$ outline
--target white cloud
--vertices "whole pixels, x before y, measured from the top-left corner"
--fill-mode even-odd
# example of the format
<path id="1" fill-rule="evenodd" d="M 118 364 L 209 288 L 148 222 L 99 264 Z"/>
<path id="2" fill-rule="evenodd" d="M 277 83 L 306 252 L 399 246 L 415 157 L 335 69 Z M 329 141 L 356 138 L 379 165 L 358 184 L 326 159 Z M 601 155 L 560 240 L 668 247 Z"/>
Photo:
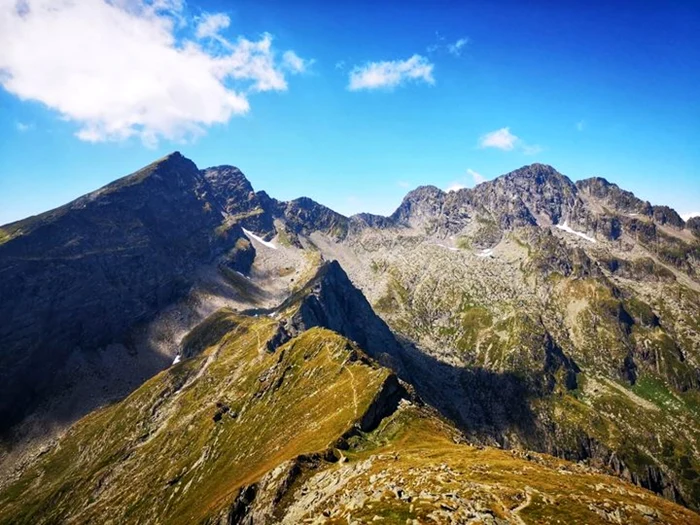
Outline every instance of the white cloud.
<path id="1" fill-rule="evenodd" d="M 457 57 L 461 56 L 462 48 L 469 42 L 469 38 L 459 38 L 456 42 L 447 45 L 447 52 Z"/>
<path id="2" fill-rule="evenodd" d="M 529 144 L 510 132 L 510 127 L 506 127 L 484 134 L 479 140 L 479 148 L 494 148 L 506 151 L 510 151 L 516 148 L 520 149 L 525 155 L 532 155 L 542 152 L 543 148 L 536 144 Z"/>
<path id="3" fill-rule="evenodd" d="M 289 50 L 284 53 L 282 57 L 283 63 L 286 69 L 293 73 L 303 73 L 307 72 L 311 65 L 313 64 L 314 60 L 306 60 L 298 56 L 294 51 Z"/>
<path id="4" fill-rule="evenodd" d="M 339 70 L 343 70 L 345 68 L 346 64 L 344 60 L 341 60 L 335 63 L 335 69 Z"/>
<path id="5" fill-rule="evenodd" d="M 355 66 L 349 76 L 348 90 L 375 89 L 381 88 L 392 89 L 410 80 L 423 81 L 429 84 L 435 83 L 432 73 L 434 66 L 424 57 L 416 54 L 406 60 L 402 60 L 375 62 L 368 63 L 362 66 Z"/>
<path id="6" fill-rule="evenodd" d="M 445 191 L 447 192 L 451 192 L 458 191 L 467 187 L 466 185 L 460 182 L 454 182 L 448 186 Z"/>
<path id="7" fill-rule="evenodd" d="M 518 137 L 511 133 L 509 127 L 506 127 L 490 132 L 484 135 L 480 138 L 479 144 L 481 148 L 495 148 L 508 151 L 514 149 L 516 143 L 520 140 Z"/>
<path id="8" fill-rule="evenodd" d="M 20 132 L 24 132 L 29 131 L 32 127 L 32 125 L 30 124 L 25 123 L 21 122 L 16 122 L 16 129 Z"/>
<path id="9" fill-rule="evenodd" d="M 700 212 L 688 212 L 690 213 L 682 214 L 681 216 L 684 221 L 688 221 L 690 219 L 694 217 L 700 217 Z"/>
<path id="10" fill-rule="evenodd" d="M 196 29 L 196 37 L 200 39 L 207 38 L 214 38 L 219 36 L 220 31 L 229 27 L 230 23 L 230 19 L 227 15 L 220 13 L 210 14 L 212 13 L 206 13 L 201 18 Z"/>
<path id="11" fill-rule="evenodd" d="M 201 135 L 208 126 L 227 122 L 232 116 L 249 112 L 249 95 L 254 92 L 287 90 L 284 70 L 295 73 L 276 58 L 271 35 L 263 34 L 256 41 L 241 37 L 229 41 L 218 33 L 230 24 L 227 15 L 208 14 L 195 21 L 188 17 L 182 0 L 24 0 L 20 3 L 2 0 L 0 11 L 0 83 L 7 91 L 23 100 L 37 101 L 58 112 L 63 119 L 78 123 L 77 137 L 94 142 L 138 137 L 147 145 L 155 145 L 159 139 L 182 140 Z M 195 36 L 208 39 L 206 47 L 194 40 Z M 181 37 L 187 32 L 192 38 Z"/>
<path id="12" fill-rule="evenodd" d="M 471 176 L 473 180 L 475 185 L 486 181 L 485 177 L 479 173 L 471 169 L 467 169 L 467 174 Z"/>

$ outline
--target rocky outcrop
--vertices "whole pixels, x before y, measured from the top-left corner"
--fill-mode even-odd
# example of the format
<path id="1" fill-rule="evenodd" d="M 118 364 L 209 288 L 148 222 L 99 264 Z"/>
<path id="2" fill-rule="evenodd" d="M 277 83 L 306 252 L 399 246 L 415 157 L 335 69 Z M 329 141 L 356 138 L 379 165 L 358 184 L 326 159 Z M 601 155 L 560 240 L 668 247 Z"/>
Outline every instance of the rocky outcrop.
<path id="1" fill-rule="evenodd" d="M 342 215 L 306 197 L 302 197 L 288 202 L 279 204 L 276 212 L 277 216 L 284 220 L 286 224 L 294 233 L 307 235 L 314 231 L 318 231 L 329 234 L 333 238 L 341 239 L 346 236 L 348 229 L 348 219 Z"/>
<path id="2" fill-rule="evenodd" d="M 690 230 L 696 237 L 700 238 L 700 216 L 696 216 L 689 219 L 686 223 L 686 228 Z"/>
<path id="3" fill-rule="evenodd" d="M 649 202 L 643 201 L 630 192 L 625 190 L 601 177 L 595 177 L 576 182 L 576 187 L 584 194 L 594 198 L 616 212 L 630 214 L 635 213 L 645 216 L 651 216 L 653 211 Z"/>
<path id="4" fill-rule="evenodd" d="M 684 222 L 677 212 L 668 206 L 653 206 L 653 217 L 656 222 L 661 225 L 669 225 L 679 229 L 683 228 Z"/>
<path id="5" fill-rule="evenodd" d="M 266 194 L 259 194 L 254 191 L 252 185 L 238 168 L 231 166 L 225 165 L 206 169 L 201 172 L 207 184 L 208 191 L 207 196 L 216 203 L 221 210 L 229 215 L 230 220 L 234 221 L 247 229 L 265 234 L 272 234 L 274 230 L 271 201 Z"/>
<path id="6" fill-rule="evenodd" d="M 345 272 L 337 261 L 330 261 L 323 264 L 314 277 L 298 292 L 292 296 L 275 310 L 283 311 L 293 306 L 297 310 L 288 322 L 281 324 L 273 340 L 276 346 L 312 327 L 323 327 L 334 331 L 354 341 L 371 356 L 400 373 L 403 371 L 401 346 L 383 320 L 376 315 L 366 298 L 352 283 Z"/>

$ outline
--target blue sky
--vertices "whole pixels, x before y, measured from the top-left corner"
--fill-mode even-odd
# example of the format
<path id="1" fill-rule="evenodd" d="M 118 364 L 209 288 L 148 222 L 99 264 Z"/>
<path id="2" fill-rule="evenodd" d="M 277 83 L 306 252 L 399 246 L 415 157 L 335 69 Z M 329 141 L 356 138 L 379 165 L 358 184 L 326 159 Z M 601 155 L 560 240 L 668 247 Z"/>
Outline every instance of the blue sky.
<path id="1" fill-rule="evenodd" d="M 433 184 L 444 189 L 488 179 L 533 162 L 547 162 L 575 180 L 598 174 L 654 203 L 671 205 L 681 213 L 700 212 L 700 10 L 695 2 L 575 2 L 459 2 L 346 2 L 233 2 L 158 0 L 115 0 L 109 5 L 99 0 L 25 0 L 0 6 L 0 224 L 55 207 L 133 171 L 170 151 L 179 150 L 202 167 L 228 163 L 240 167 L 255 186 L 282 200 L 307 195 L 345 214 L 363 211 L 390 214 L 407 191 L 421 184 Z"/>

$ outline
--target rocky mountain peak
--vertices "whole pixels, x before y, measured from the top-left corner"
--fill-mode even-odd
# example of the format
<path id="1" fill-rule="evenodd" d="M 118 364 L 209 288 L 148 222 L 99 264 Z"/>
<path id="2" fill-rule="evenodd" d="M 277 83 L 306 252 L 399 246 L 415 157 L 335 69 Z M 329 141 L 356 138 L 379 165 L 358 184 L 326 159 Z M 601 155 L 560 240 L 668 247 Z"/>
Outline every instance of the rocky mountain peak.
<path id="1" fill-rule="evenodd" d="M 520 190 L 527 190 L 530 194 L 547 193 L 551 193 L 555 191 L 560 191 L 563 193 L 575 193 L 575 186 L 569 178 L 559 172 L 550 165 L 536 163 L 530 165 L 524 166 L 505 175 L 496 179 L 495 182 L 500 182 L 507 186 L 514 186 Z"/>
<path id="2" fill-rule="evenodd" d="M 371 356 L 400 372 L 402 367 L 400 359 L 401 347 L 384 321 L 378 317 L 361 291 L 355 287 L 346 273 L 337 261 L 333 260 L 324 263 L 313 278 L 298 292 L 285 301 L 277 310 L 281 311 L 296 308 L 295 312 L 284 329 L 287 336 L 292 336 L 314 327 L 322 327 L 334 331 L 355 342 Z"/>
<path id="3" fill-rule="evenodd" d="M 285 203 L 282 203 L 280 207 L 280 215 L 286 223 L 288 228 L 296 234 L 302 233 L 308 234 L 314 231 L 319 231 L 327 233 L 336 238 L 344 238 L 348 230 L 348 218 L 321 204 L 307 197 L 301 197 Z"/>
<path id="4" fill-rule="evenodd" d="M 441 209 L 445 199 L 446 193 L 435 186 L 429 185 L 425 186 L 421 186 L 410 192 L 405 196 L 401 204 L 391 216 L 391 219 L 400 223 L 405 223 L 413 226 L 417 226 L 425 222 L 425 220 L 438 215 Z"/>
<path id="5" fill-rule="evenodd" d="M 228 190 L 236 194 L 249 193 L 254 192 L 251 184 L 239 168 L 229 165 L 219 165 L 221 166 L 210 167 L 201 171 L 206 180 L 220 191 Z"/>
<path id="6" fill-rule="evenodd" d="M 254 209 L 261 206 L 251 184 L 240 170 L 234 166 L 226 165 L 213 167 L 207 168 L 201 171 L 202 176 L 206 182 L 206 188 L 210 196 L 218 202 L 226 213 L 233 214 L 237 214 L 249 212 Z"/>

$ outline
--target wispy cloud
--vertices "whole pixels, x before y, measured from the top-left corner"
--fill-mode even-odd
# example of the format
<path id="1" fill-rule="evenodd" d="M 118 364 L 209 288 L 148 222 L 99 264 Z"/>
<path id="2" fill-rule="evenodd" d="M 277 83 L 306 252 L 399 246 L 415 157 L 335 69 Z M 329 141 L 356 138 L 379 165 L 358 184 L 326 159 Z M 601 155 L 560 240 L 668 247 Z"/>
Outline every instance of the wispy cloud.
<path id="1" fill-rule="evenodd" d="M 527 155 L 535 155 L 542 152 L 543 148 L 539 145 L 536 144 L 532 145 L 530 145 L 523 143 L 525 142 L 521 143 L 521 148 L 524 154 Z"/>
<path id="2" fill-rule="evenodd" d="M 481 136 L 478 143 L 480 148 L 493 148 L 505 151 L 511 151 L 517 148 L 527 155 L 532 155 L 542 152 L 543 148 L 536 144 L 529 144 L 511 132 L 509 127 L 505 127 L 485 134 Z"/>
<path id="3" fill-rule="evenodd" d="M 412 187 L 412 185 L 410 182 L 404 181 L 399 181 L 397 182 L 397 186 L 398 186 L 405 189 Z"/>
<path id="4" fill-rule="evenodd" d="M 579 132 L 584 130 L 585 126 L 585 121 L 583 120 L 581 120 L 576 123 L 576 128 Z"/>
<path id="5" fill-rule="evenodd" d="M 311 66 L 315 61 L 312 59 L 306 60 L 298 56 L 294 51 L 288 50 L 283 53 L 282 58 L 283 66 L 289 71 L 293 73 L 304 73 L 308 71 Z"/>
<path id="6" fill-rule="evenodd" d="M 481 174 L 469 168 L 468 170 L 467 168 L 467 174 L 471 176 L 473 180 L 475 185 L 486 181 L 486 178 Z"/>
<path id="7" fill-rule="evenodd" d="M 335 62 L 335 69 L 339 70 L 343 70 L 345 68 L 346 64 L 347 63 L 343 60 L 342 60 Z"/>
<path id="8" fill-rule="evenodd" d="M 219 36 L 220 31 L 229 27 L 230 23 L 230 19 L 226 14 L 220 13 L 205 13 L 200 19 L 197 25 L 195 34 L 198 39 L 211 38 L 215 38 Z"/>
<path id="9" fill-rule="evenodd" d="M 448 42 L 445 36 L 443 36 L 440 32 L 436 31 L 435 36 L 435 41 L 431 44 L 427 46 L 426 51 L 427 53 L 446 52 L 456 57 L 460 57 L 464 48 L 471 40 L 467 37 L 461 37 L 452 42 Z"/>
<path id="10" fill-rule="evenodd" d="M 19 122 L 16 122 L 16 130 L 22 133 L 26 132 L 33 128 L 32 127 L 32 126 L 33 125 L 17 121 Z"/>
<path id="11" fill-rule="evenodd" d="M 385 89 L 390 90 L 409 81 L 424 82 L 433 85 L 435 81 L 432 74 L 434 66 L 425 57 L 416 54 L 405 60 L 371 62 L 361 66 L 355 66 L 350 73 L 348 89 L 352 91 L 360 90 Z"/>
<path id="12" fill-rule="evenodd" d="M 29 9 L 26 2 L 1 2 L 0 11 L 0 83 L 9 92 L 24 100 L 38 101 L 79 125 L 76 135 L 82 140 L 94 142 L 120 140 L 138 136 L 146 145 L 154 146 L 161 139 L 181 141 L 203 134 L 206 128 L 250 111 L 250 94 L 263 91 L 285 91 L 288 87 L 285 75 L 301 72 L 307 63 L 294 54 L 283 54 L 279 60 L 269 33 L 252 40 L 241 36 L 231 40 L 221 35 L 231 22 L 226 14 L 209 13 L 195 19 L 188 15 L 183 0 L 80 0 L 33 0 Z"/>
<path id="13" fill-rule="evenodd" d="M 696 212 L 691 212 L 683 214 L 681 216 L 684 221 L 688 221 L 690 219 L 694 217 L 700 217 L 700 211 Z"/>
<path id="14" fill-rule="evenodd" d="M 457 57 L 461 56 L 462 51 L 463 47 L 467 45 L 470 39 L 467 38 L 461 38 L 453 43 L 447 45 L 447 52 Z"/>
<path id="15" fill-rule="evenodd" d="M 467 176 L 453 182 L 446 187 L 445 191 L 450 192 L 454 191 L 458 191 L 465 188 L 470 187 L 470 183 L 473 186 L 483 183 L 488 179 L 473 169 L 469 168 L 465 171 Z"/>

